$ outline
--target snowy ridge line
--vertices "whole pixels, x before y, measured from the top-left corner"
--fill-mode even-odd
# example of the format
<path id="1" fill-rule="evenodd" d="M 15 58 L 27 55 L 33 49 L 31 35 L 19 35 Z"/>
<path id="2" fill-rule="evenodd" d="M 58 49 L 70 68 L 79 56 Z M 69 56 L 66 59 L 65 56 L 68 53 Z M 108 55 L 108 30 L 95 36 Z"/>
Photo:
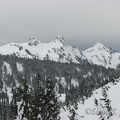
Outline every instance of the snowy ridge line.
<path id="1" fill-rule="evenodd" d="M 48 43 L 44 43 L 39 40 L 35 38 L 33 38 L 29 39 L 29 41 L 25 43 L 10 43 L 0 47 L 0 54 L 3 55 L 14 55 L 18 57 L 24 58 L 28 58 L 32 59 L 34 58 L 42 60 L 49 60 L 57 62 L 66 63 L 72 63 L 70 62 L 77 63 L 83 62 L 87 59 L 86 58 L 79 49 L 72 46 L 67 43 L 66 42 L 63 37 L 59 36 L 58 35 L 55 39 Z"/>
<path id="2" fill-rule="evenodd" d="M 11 43 L 4 45 L 0 47 L 0 54 L 3 55 L 14 55 L 18 57 L 24 58 L 28 58 L 32 59 L 34 58 L 42 60 L 47 60 L 64 63 L 74 63 L 79 64 L 87 62 L 89 62 L 89 63 L 103 66 L 107 68 L 112 68 L 116 69 L 117 67 L 120 63 L 120 53 L 118 52 L 117 52 L 111 48 L 106 46 L 103 44 L 98 42 L 92 47 L 91 47 L 84 51 L 82 51 L 77 48 L 72 46 L 66 42 L 63 36 L 56 36 L 55 39 L 48 43 L 45 43 L 41 41 L 36 38 L 30 38 L 28 42 L 24 43 Z"/>

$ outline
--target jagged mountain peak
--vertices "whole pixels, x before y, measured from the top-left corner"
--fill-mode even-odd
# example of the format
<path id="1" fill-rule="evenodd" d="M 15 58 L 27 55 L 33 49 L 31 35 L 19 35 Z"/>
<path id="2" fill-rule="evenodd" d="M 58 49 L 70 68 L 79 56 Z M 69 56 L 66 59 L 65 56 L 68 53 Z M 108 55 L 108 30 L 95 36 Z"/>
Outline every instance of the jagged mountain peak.
<path id="1" fill-rule="evenodd" d="M 30 39 L 29 37 L 28 45 L 32 46 L 33 45 L 37 46 L 37 45 L 41 43 L 40 39 L 39 41 L 38 38 L 31 37 Z"/>
<path id="2" fill-rule="evenodd" d="M 64 44 L 62 45 L 66 45 L 67 44 L 63 36 L 61 35 L 57 35 L 59 36 L 56 36 L 52 42 L 57 43 L 58 42 Z"/>
<path id="3" fill-rule="evenodd" d="M 112 68 L 116 68 L 116 67 L 120 62 L 120 53 L 117 52 L 111 48 L 106 46 L 106 45 L 103 44 L 99 42 L 96 42 L 94 46 L 87 49 L 88 50 L 83 51 L 84 56 L 90 61 L 94 64 L 101 65 L 101 66 L 105 66 L 106 68 L 110 67 Z"/>

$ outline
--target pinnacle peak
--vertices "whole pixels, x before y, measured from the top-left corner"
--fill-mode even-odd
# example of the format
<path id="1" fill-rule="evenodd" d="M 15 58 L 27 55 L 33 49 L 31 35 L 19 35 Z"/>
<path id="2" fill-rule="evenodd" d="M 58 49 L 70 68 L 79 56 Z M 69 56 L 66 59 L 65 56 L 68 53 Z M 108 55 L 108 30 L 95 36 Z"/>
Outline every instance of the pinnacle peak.
<path id="1" fill-rule="evenodd" d="M 56 36 L 58 37 L 54 37 L 56 38 L 52 41 L 55 42 L 59 42 L 63 44 L 64 46 L 66 43 L 66 42 L 63 36 L 61 35 Z"/>
<path id="2" fill-rule="evenodd" d="M 29 41 L 37 40 L 38 42 L 38 38 L 32 37 L 31 38 L 30 36 Z"/>
<path id="3" fill-rule="evenodd" d="M 63 36 L 62 35 L 59 35 L 54 39 L 63 40 L 65 41 Z"/>
<path id="4" fill-rule="evenodd" d="M 39 40 L 38 39 L 38 38 L 31 37 L 31 39 L 30 37 L 28 43 L 30 46 L 35 45 L 36 46 L 37 45 L 42 42 Z"/>

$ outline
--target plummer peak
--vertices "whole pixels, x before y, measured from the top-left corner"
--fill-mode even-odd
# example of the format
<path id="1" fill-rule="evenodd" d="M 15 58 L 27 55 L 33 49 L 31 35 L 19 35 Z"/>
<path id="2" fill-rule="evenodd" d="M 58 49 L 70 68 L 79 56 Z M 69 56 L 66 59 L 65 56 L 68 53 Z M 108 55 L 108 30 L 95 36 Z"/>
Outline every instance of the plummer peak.
<path id="1" fill-rule="evenodd" d="M 63 36 L 61 35 L 59 35 L 56 37 L 55 38 L 53 41 L 54 42 L 59 42 L 63 44 L 66 44 L 66 42 Z"/>
<path id="2" fill-rule="evenodd" d="M 38 38 L 31 37 L 31 39 L 30 37 L 28 43 L 30 46 L 35 45 L 36 46 L 40 43 L 41 43 L 40 39 L 39 41 Z"/>
<path id="3" fill-rule="evenodd" d="M 64 37 L 62 35 L 58 35 L 57 37 L 56 35 L 56 39 L 60 40 L 64 40 Z"/>

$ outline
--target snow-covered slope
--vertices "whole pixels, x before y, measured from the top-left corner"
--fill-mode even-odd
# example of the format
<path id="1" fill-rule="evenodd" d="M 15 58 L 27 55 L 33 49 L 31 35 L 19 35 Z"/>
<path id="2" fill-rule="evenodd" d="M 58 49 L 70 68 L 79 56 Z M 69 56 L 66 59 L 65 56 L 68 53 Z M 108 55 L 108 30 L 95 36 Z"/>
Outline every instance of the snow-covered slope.
<path id="1" fill-rule="evenodd" d="M 26 43 L 11 43 L 0 47 L 0 54 L 5 55 L 15 55 L 19 57 L 26 58 L 37 58 L 41 60 L 49 60 L 63 63 L 66 62 L 81 63 L 79 62 L 83 61 L 87 59 L 82 55 L 82 53 L 79 49 L 72 46 L 66 43 L 66 42 L 62 36 L 57 36 L 54 40 L 48 43 L 44 43 L 37 39 L 33 38 L 32 38 Z"/>
<path id="2" fill-rule="evenodd" d="M 102 112 L 104 117 L 107 117 L 109 112 L 108 110 L 107 112 L 105 105 L 106 105 L 104 101 L 102 99 L 104 98 L 102 94 L 102 88 L 100 88 L 94 91 L 92 96 L 86 100 L 85 99 L 84 104 L 80 103 L 78 105 L 78 110 L 76 110 L 76 119 L 79 120 L 101 120 L 99 115 L 97 114 L 101 111 Z M 116 80 L 118 81 L 114 83 L 116 84 L 110 83 L 103 87 L 106 88 L 108 98 L 111 102 L 110 101 L 110 105 L 112 109 L 112 114 L 113 114 L 111 118 L 108 120 L 120 120 L 120 104 L 119 106 L 120 98 L 120 94 L 117 94 L 120 89 L 120 78 Z M 69 117 L 67 116 L 70 116 L 69 110 L 66 109 L 66 111 L 63 109 L 61 109 L 61 114 L 60 112 L 61 120 L 69 120 Z M 65 95 L 63 94 L 60 99 L 62 101 L 66 100 L 65 99 Z M 95 104 L 95 100 L 96 98 L 99 104 L 99 106 L 96 106 Z M 109 119 L 105 119 L 103 120 L 107 120 Z"/>
<path id="3" fill-rule="evenodd" d="M 107 47 L 101 43 L 97 42 L 93 47 L 86 49 L 88 50 L 83 51 L 84 56 L 87 56 L 85 57 L 94 64 L 101 65 L 101 66 L 105 66 L 106 68 L 110 67 L 111 68 L 116 68 L 119 63 L 120 65 L 120 53 L 115 51 L 116 50 L 110 49 L 112 48 Z"/>

